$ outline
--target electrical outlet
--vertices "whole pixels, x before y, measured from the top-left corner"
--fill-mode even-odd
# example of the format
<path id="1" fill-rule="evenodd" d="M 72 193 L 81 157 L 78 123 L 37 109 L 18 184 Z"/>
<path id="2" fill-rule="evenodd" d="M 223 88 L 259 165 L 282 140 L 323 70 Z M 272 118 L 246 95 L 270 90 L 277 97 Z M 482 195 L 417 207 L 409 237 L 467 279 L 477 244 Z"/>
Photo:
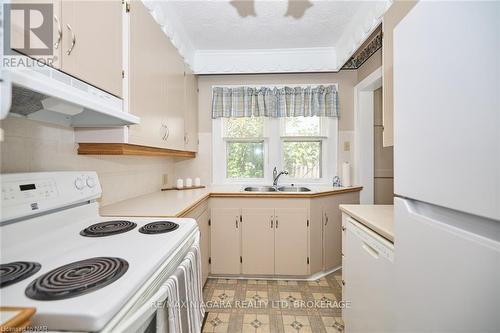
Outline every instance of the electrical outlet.
<path id="1" fill-rule="evenodd" d="M 344 151 L 350 151 L 350 141 L 345 141 L 344 144 Z"/>

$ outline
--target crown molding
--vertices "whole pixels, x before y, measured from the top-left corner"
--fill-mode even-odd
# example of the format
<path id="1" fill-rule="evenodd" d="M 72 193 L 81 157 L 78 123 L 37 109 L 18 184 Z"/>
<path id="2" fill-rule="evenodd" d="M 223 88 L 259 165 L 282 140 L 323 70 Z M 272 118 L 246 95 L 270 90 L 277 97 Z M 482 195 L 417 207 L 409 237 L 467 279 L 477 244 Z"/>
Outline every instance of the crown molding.
<path id="1" fill-rule="evenodd" d="M 383 39 L 381 26 L 378 30 L 376 30 L 363 46 L 343 65 L 342 69 L 357 69 L 363 65 L 370 57 L 382 47 L 382 41 Z"/>
<path id="2" fill-rule="evenodd" d="M 161 26 L 162 31 L 167 35 L 173 45 L 178 51 L 181 56 L 191 69 L 194 69 L 194 60 L 195 50 L 191 42 L 189 37 L 185 31 L 182 22 L 179 21 L 173 2 L 165 1 L 142 0 L 143 3 L 157 23 Z"/>
<path id="3" fill-rule="evenodd" d="M 336 46 L 336 49 L 338 58 L 337 70 L 340 70 L 344 64 L 348 61 L 373 33 L 381 23 L 385 13 L 394 2 L 391 0 L 386 1 L 372 2 L 373 6 L 357 13 L 346 29 Z"/>
<path id="4" fill-rule="evenodd" d="M 335 72 L 340 70 L 343 66 L 365 42 L 380 24 L 384 14 L 392 4 L 394 0 L 376 1 L 369 1 L 364 3 L 364 7 L 357 12 L 336 44 L 330 47 L 304 48 L 272 49 L 217 50 L 196 50 L 193 46 L 176 13 L 174 2 L 164 1 L 142 0 L 155 20 L 161 27 L 179 53 L 195 74 L 279 73 L 294 72 Z"/>
<path id="5" fill-rule="evenodd" d="M 335 49 L 331 47 L 323 48 L 272 49 L 258 50 L 205 50 L 196 52 L 194 60 L 194 73 L 199 74 L 250 73 L 298 72 L 321 72 L 334 71 L 337 65 Z"/>

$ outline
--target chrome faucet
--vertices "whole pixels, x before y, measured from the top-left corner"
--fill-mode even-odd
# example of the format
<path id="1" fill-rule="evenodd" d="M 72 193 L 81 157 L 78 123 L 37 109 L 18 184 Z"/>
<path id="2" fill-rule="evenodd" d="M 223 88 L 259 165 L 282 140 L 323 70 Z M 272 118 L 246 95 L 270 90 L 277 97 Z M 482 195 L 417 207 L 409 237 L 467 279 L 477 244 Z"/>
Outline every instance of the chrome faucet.
<path id="1" fill-rule="evenodd" d="M 277 187 L 278 181 L 281 175 L 288 175 L 288 171 L 286 171 L 284 170 L 278 173 L 276 167 L 274 167 L 273 172 L 273 186 L 276 187 Z"/>

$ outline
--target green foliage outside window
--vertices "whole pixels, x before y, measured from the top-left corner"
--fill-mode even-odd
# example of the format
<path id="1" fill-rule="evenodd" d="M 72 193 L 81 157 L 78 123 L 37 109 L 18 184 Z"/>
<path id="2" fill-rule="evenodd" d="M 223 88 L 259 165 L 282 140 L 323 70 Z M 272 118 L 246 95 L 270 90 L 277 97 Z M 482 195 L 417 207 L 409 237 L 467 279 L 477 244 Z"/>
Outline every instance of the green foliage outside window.
<path id="1" fill-rule="evenodd" d="M 227 142 L 227 178 L 264 178 L 264 147 L 263 142 Z"/>
<path id="2" fill-rule="evenodd" d="M 284 169 L 289 172 L 289 177 L 299 179 L 309 179 L 320 178 L 321 152 L 321 141 L 285 141 L 283 144 L 283 157 Z"/>

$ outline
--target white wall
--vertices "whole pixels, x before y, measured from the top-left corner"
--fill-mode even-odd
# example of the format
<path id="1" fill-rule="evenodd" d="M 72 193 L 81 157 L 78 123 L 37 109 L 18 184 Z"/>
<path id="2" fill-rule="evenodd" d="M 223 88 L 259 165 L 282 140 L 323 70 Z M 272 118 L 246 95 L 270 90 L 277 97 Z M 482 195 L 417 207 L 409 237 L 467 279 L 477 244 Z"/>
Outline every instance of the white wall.
<path id="1" fill-rule="evenodd" d="M 52 171 L 90 170 L 97 171 L 103 190 L 101 204 L 105 205 L 140 195 L 160 190 L 163 180 L 163 175 L 168 174 L 171 181 L 174 177 L 173 172 L 173 162 L 172 158 L 156 157 L 128 156 L 91 156 L 77 155 L 77 145 L 74 141 L 74 132 L 72 128 L 58 126 L 32 121 L 18 117 L 10 116 L 1 122 L 5 137 L 5 141 L 0 144 L 1 155 L 0 166 L 1 173 Z"/>

